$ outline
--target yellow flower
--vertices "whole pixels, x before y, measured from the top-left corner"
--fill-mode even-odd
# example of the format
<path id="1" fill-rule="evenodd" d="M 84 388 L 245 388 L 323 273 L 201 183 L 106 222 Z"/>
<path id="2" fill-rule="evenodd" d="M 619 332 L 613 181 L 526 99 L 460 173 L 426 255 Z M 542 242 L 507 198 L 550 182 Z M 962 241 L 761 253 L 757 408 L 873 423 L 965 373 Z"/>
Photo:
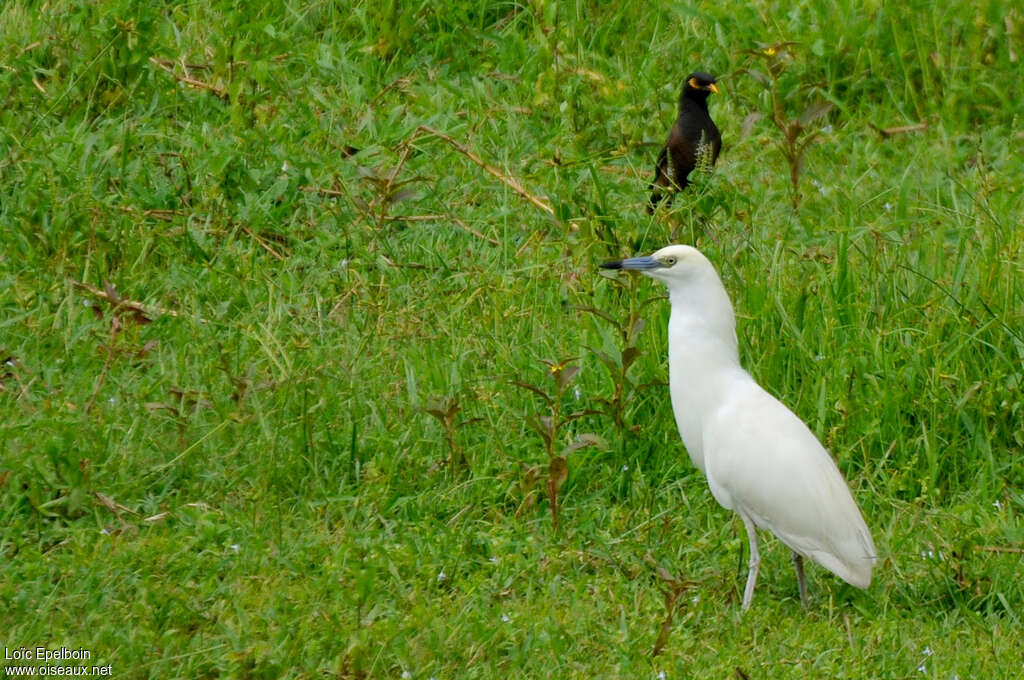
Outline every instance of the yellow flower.
<path id="1" fill-rule="evenodd" d="M 764 54 L 770 57 L 775 56 L 776 52 L 776 51 L 775 47 L 771 46 L 763 50 Z"/>

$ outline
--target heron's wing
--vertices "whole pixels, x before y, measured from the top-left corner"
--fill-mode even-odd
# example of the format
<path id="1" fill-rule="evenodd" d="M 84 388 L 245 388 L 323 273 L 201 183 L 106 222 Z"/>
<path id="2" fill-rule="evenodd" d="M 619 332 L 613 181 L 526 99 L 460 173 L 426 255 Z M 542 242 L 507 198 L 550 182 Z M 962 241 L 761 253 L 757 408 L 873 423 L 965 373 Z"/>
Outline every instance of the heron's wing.
<path id="1" fill-rule="evenodd" d="M 749 517 L 760 527 L 770 530 L 795 551 L 812 559 L 855 586 L 867 587 L 876 552 L 869 531 L 843 477 L 830 456 L 803 422 L 779 401 L 749 379 L 736 383 L 704 427 L 704 453 L 709 485 L 719 502 Z"/>

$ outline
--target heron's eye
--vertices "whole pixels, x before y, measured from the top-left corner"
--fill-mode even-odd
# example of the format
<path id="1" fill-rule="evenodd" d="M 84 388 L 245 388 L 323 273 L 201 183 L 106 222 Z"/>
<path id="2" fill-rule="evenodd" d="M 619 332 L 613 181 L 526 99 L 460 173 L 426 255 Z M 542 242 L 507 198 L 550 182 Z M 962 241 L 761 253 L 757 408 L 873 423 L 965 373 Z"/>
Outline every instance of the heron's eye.
<path id="1" fill-rule="evenodd" d="M 677 258 L 674 256 L 667 256 L 662 261 L 665 266 L 670 267 L 674 265 L 677 261 Z"/>

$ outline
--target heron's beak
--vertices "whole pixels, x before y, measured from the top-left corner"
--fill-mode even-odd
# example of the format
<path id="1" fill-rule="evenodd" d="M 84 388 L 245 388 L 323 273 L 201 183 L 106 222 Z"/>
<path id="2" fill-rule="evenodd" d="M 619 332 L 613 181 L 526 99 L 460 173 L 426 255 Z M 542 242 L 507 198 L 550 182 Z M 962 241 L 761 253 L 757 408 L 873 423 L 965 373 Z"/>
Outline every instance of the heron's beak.
<path id="1" fill-rule="evenodd" d="M 599 266 L 605 269 L 648 271 L 662 267 L 663 265 L 660 261 L 650 256 L 642 256 L 604 263 Z"/>

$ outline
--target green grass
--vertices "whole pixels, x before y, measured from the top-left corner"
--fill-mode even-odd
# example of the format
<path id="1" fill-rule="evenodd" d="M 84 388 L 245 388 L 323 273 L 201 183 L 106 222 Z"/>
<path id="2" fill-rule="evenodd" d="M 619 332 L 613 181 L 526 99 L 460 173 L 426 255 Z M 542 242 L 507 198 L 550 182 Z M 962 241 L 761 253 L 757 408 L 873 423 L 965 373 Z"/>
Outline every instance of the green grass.
<path id="1" fill-rule="evenodd" d="M 1024 170 L 1020 164 L 1024 14 L 1010 3 L 709 3 L 672 7 L 646 3 L 251 3 L 167 3 L 9 0 L 0 11 L 0 645 L 86 648 L 117 677 L 475 678 L 548 677 L 776 677 L 1017 678 L 1022 672 L 1024 505 Z M 854 490 L 882 555 L 871 589 L 862 592 L 811 566 L 811 610 L 801 610 L 787 549 L 768 538 L 754 608 L 740 615 L 742 526 L 715 502 L 678 441 L 665 386 L 667 302 L 652 282 L 601 277 L 598 262 L 661 247 L 673 239 L 698 245 L 719 268 L 737 309 L 742 359 L 753 375 L 803 417 L 829 447 Z M 643 213 L 653 159 L 672 120 L 682 77 L 698 67 L 720 74 L 723 93 L 710 103 L 725 142 L 720 163 L 666 214 Z M 581 371 L 563 395 L 562 413 L 600 409 L 616 388 L 594 348 L 617 360 L 624 343 L 612 324 L 578 307 L 644 319 L 619 428 L 611 412 L 583 416 L 560 429 L 558 449 L 591 432 L 606 443 L 571 453 L 555 532 L 544 487 L 548 453 L 527 419 L 548 413 L 543 399 L 512 381 L 554 390 L 544 359 L 574 358 Z M 756 65 L 746 50 L 777 41 L 797 42 L 781 83 L 794 116 L 817 97 L 836 104 L 802 171 L 800 212 L 792 211 L 788 171 L 767 120 L 741 135 L 745 118 L 770 106 L 763 88 L 741 71 Z M 656 564 L 686 582 L 665 649 L 650 656 L 667 610 Z M 552 217 L 421 125 L 439 130 L 552 207 Z M 149 311 L 148 322 L 97 294 L 107 285 Z M 453 442 L 428 410 L 457 403 Z M 920 123 L 927 129 L 883 138 L 875 129 Z M 452 445 L 465 454 L 467 466 L 449 465 Z"/>

